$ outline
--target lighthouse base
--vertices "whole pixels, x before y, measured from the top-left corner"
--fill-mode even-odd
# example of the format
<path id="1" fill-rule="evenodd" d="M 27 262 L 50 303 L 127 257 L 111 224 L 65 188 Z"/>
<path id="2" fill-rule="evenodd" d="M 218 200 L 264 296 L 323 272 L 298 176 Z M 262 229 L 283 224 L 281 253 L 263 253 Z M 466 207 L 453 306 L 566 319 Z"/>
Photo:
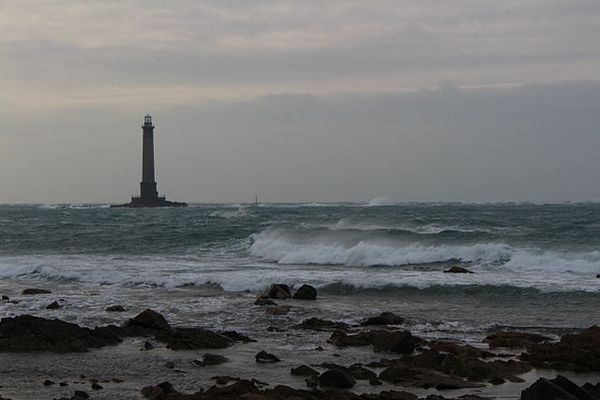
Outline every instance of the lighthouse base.
<path id="1" fill-rule="evenodd" d="M 121 207 L 136 208 L 155 207 L 185 207 L 189 205 L 184 202 L 178 202 L 166 200 L 165 196 L 161 197 L 132 197 L 131 202 L 119 205 L 110 205 L 114 208 Z"/>

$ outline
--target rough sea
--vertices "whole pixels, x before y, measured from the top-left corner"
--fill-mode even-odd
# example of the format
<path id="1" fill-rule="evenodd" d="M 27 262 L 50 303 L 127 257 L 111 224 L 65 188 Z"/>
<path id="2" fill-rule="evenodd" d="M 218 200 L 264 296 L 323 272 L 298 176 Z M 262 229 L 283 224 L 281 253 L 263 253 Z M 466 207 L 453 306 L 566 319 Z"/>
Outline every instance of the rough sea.
<path id="1" fill-rule="evenodd" d="M 229 357 L 250 357 L 267 341 L 285 357 L 313 357 L 310 352 L 318 345 L 325 345 L 328 334 L 267 331 L 268 326 L 283 329 L 306 318 L 317 317 L 354 323 L 383 311 L 392 311 L 408 319 L 404 327 L 421 337 L 457 339 L 476 344 L 492 331 L 506 328 L 546 334 L 554 336 L 600 323 L 600 277 L 600 203 L 539 205 L 533 204 L 391 204 L 381 201 L 362 204 L 197 204 L 186 208 L 158 209 L 111 208 L 107 205 L 0 205 L 0 292 L 19 303 L 0 302 L 1 316 L 28 314 L 61 319 L 87 326 L 119 323 L 148 307 L 163 313 L 173 325 L 198 325 L 216 329 L 233 329 L 265 340 Z M 270 316 L 253 303 L 256 295 L 273 283 L 283 283 L 296 287 L 307 282 L 319 290 L 317 302 L 290 301 L 292 308 L 286 316 Z M 143 374 L 161 379 L 163 371 L 143 368 L 143 372 L 128 364 L 132 389 L 139 390 Z M 341 362 L 376 357 L 364 349 L 343 352 Z M 25 298 L 19 294 L 26 287 L 48 288 L 53 294 Z M 266 380 L 290 384 L 287 370 L 280 376 L 271 371 Z M 443 273 L 450 266 L 463 266 L 474 274 Z M 127 313 L 106 313 L 105 308 L 116 303 L 125 306 Z M 106 355 L 106 369 L 119 370 L 113 355 Z M 46 310 L 46 305 L 56 299 L 64 306 L 58 310 Z M 1 355 L 7 364 L 23 358 Z M 86 358 L 78 358 L 79 369 L 85 369 Z M 170 378 L 184 386 L 184 377 Z M 227 368 L 244 368 L 242 362 Z M 18 368 L 11 379 L 19 381 Z"/>

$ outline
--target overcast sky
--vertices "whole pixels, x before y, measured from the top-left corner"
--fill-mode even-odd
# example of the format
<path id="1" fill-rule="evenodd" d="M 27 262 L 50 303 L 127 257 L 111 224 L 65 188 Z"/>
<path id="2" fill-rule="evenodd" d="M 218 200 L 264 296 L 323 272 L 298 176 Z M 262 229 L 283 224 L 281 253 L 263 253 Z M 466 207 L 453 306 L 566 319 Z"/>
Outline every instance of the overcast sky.
<path id="1" fill-rule="evenodd" d="M 396 201 L 539 201 L 600 200 L 600 0 L 359 0 L 328 1 L 168 0 L 69 1 L 0 0 L 0 202 L 123 202 L 138 191 L 141 169 L 141 123 L 146 112 L 154 116 L 158 190 L 171 199 L 192 202 L 251 202 L 256 194 L 265 201 L 365 201 L 384 196 Z"/>

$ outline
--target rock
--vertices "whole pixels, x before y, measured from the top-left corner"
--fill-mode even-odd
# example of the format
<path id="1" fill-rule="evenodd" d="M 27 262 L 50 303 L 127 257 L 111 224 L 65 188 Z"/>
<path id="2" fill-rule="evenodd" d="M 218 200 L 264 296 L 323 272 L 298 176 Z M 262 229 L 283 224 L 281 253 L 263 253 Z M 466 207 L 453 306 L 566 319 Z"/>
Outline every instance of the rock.
<path id="1" fill-rule="evenodd" d="M 117 383 L 123 383 L 124 381 L 123 379 L 117 378 L 115 377 L 111 379 L 112 382 Z"/>
<path id="2" fill-rule="evenodd" d="M 473 272 L 465 268 L 457 266 L 453 266 L 443 272 L 446 273 L 468 273 L 472 274 Z"/>
<path id="3" fill-rule="evenodd" d="M 262 297 L 258 297 L 255 302 L 255 303 L 253 304 L 262 306 L 267 305 L 272 305 L 276 306 L 278 304 L 273 301 L 267 298 Z"/>
<path id="4" fill-rule="evenodd" d="M 76 390 L 73 395 L 72 398 L 72 400 L 77 400 L 88 399 L 89 397 L 89 396 L 86 392 L 78 390 Z"/>
<path id="5" fill-rule="evenodd" d="M 175 363 L 173 361 L 170 361 L 166 362 L 164 366 L 167 368 L 172 369 L 175 367 Z"/>
<path id="6" fill-rule="evenodd" d="M 245 343 L 256 342 L 256 340 L 252 339 L 245 335 L 241 333 L 234 331 L 222 331 L 217 333 L 228 338 L 232 340 L 232 341 L 236 341 Z"/>
<path id="7" fill-rule="evenodd" d="M 91 348 L 96 348 L 108 345 L 114 345 L 120 342 L 119 337 L 110 335 L 105 332 L 100 332 L 56 319 L 51 320 L 27 315 L 23 315 L 15 317 L 0 319 L 0 351 L 15 352 L 24 352 L 47 351 L 60 353 L 73 352 L 84 352 Z"/>
<path id="8" fill-rule="evenodd" d="M 559 343 L 540 343 L 529 345 L 527 353 L 521 354 L 520 358 L 536 367 L 563 370 L 586 371 L 600 371 L 600 327 L 593 326 L 576 334 L 568 334 L 563 336 Z"/>
<path id="9" fill-rule="evenodd" d="M 288 313 L 291 307 L 287 305 L 279 305 L 281 306 L 267 307 L 265 310 L 265 314 L 275 316 L 284 315 Z"/>
<path id="10" fill-rule="evenodd" d="M 10 299 L 8 296 L 4 295 L 2 295 L 2 301 L 9 301 Z"/>
<path id="11" fill-rule="evenodd" d="M 327 341 L 331 343 L 340 348 L 353 346 L 354 347 L 363 346 L 367 346 L 373 344 L 375 333 L 376 335 L 377 331 L 373 331 L 361 332 L 353 335 L 349 335 L 342 330 L 335 330 Z"/>
<path id="12" fill-rule="evenodd" d="M 293 299 L 302 300 L 316 300 L 317 295 L 317 291 L 315 287 L 308 285 L 304 284 L 293 294 Z"/>
<path id="13" fill-rule="evenodd" d="M 125 329 L 126 334 L 130 336 L 141 336 L 149 334 L 164 333 L 171 333 L 172 329 L 164 317 L 155 311 L 150 309 L 146 309 L 135 317 L 126 321 L 123 325 L 123 329 Z"/>
<path id="14" fill-rule="evenodd" d="M 406 354 L 412 353 L 418 345 L 425 343 L 423 339 L 414 336 L 408 331 L 395 331 L 391 332 L 378 332 L 374 335 L 373 340 L 374 352 L 388 352 Z"/>
<path id="15" fill-rule="evenodd" d="M 207 353 L 203 355 L 203 357 L 202 361 L 196 360 L 193 361 L 194 364 L 200 366 L 208 366 L 219 365 L 228 362 L 229 360 L 228 358 L 221 355 L 218 355 Z"/>
<path id="16" fill-rule="evenodd" d="M 145 341 L 144 346 L 144 350 L 150 350 L 154 349 L 154 345 L 150 342 L 149 341 Z"/>
<path id="17" fill-rule="evenodd" d="M 498 377 L 493 377 L 488 381 L 493 385 L 498 385 L 502 384 L 506 382 L 505 379 Z"/>
<path id="18" fill-rule="evenodd" d="M 293 368 L 292 367 L 290 371 L 291 375 L 298 376 L 318 376 L 319 372 L 305 365 L 301 365 L 301 366 Z"/>
<path id="19" fill-rule="evenodd" d="M 270 326 L 265 329 L 269 332 L 275 332 L 279 333 L 286 332 L 286 329 L 281 328 L 274 326 Z"/>
<path id="20" fill-rule="evenodd" d="M 272 354 L 268 353 L 264 351 L 261 351 L 255 355 L 256 362 L 263 363 L 273 363 L 281 361 L 278 357 Z"/>
<path id="21" fill-rule="evenodd" d="M 283 300 L 291 298 L 291 294 L 289 286 L 284 284 L 273 284 L 258 297 L 265 298 L 270 298 Z"/>
<path id="22" fill-rule="evenodd" d="M 104 388 L 99 384 L 95 382 L 91 384 L 91 388 L 94 390 L 100 390 Z"/>
<path id="23" fill-rule="evenodd" d="M 64 382 L 59 382 L 59 386 L 64 387 L 70 386 L 68 384 L 68 382 L 66 382 L 62 381 Z"/>
<path id="24" fill-rule="evenodd" d="M 56 301 L 54 301 L 46 306 L 46 309 L 50 310 L 59 309 L 63 307 Z"/>
<path id="25" fill-rule="evenodd" d="M 124 307 L 120 305 L 112 305 L 114 306 L 110 306 L 105 309 L 108 312 L 122 312 L 126 311 Z"/>
<path id="26" fill-rule="evenodd" d="M 307 387 L 312 388 L 317 388 L 319 383 L 318 375 L 310 376 L 305 378 L 305 383 Z"/>
<path id="27" fill-rule="evenodd" d="M 349 374 L 339 369 L 332 369 L 322 373 L 318 379 L 319 385 L 324 387 L 341 388 L 352 388 L 356 383 L 353 377 Z"/>
<path id="28" fill-rule="evenodd" d="M 596 278 L 600 278 L 600 274 L 598 274 L 597 273 Z"/>
<path id="29" fill-rule="evenodd" d="M 24 289 L 21 294 L 23 295 L 27 295 L 46 294 L 50 294 L 51 292 L 50 290 L 35 288 L 26 288 L 28 289 Z"/>
<path id="30" fill-rule="evenodd" d="M 45 380 L 43 383 L 44 386 L 50 386 L 55 384 L 56 383 L 50 380 Z"/>
<path id="31" fill-rule="evenodd" d="M 587 397 L 578 397 L 552 380 L 544 378 L 540 378 L 530 386 L 521 392 L 521 400 L 582 400 Z"/>
<path id="32" fill-rule="evenodd" d="M 501 347 L 512 348 L 525 348 L 533 344 L 544 342 L 550 342 L 550 338 L 542 335 L 522 332 L 516 332 L 500 331 L 486 337 L 485 341 L 489 343 L 490 348 L 497 348 Z"/>
<path id="33" fill-rule="evenodd" d="M 398 325 L 404 323 L 405 319 L 390 312 L 383 312 L 378 316 L 368 318 L 360 323 L 361 326 L 384 325 Z"/>
<path id="34" fill-rule="evenodd" d="M 173 334 L 161 335 L 157 336 L 158 339 L 165 342 L 167 348 L 174 350 L 212 349 L 220 349 L 228 347 L 232 345 L 234 341 L 225 335 L 216 333 L 202 328 L 177 328 Z"/>
<path id="35" fill-rule="evenodd" d="M 348 324 L 341 322 L 337 322 L 315 318 L 310 318 L 303 321 L 299 324 L 293 325 L 292 328 L 297 329 L 306 329 L 318 331 L 323 331 L 340 330 L 344 331 L 349 328 Z"/>

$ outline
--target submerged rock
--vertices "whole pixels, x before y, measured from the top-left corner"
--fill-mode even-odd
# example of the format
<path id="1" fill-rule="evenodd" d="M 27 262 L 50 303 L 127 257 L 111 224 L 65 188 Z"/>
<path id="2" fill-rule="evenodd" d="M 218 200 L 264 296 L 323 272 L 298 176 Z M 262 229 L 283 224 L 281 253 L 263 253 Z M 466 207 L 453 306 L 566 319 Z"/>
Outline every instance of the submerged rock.
<path id="1" fill-rule="evenodd" d="M 284 315 L 288 314 L 290 309 L 291 309 L 291 306 L 285 305 L 281 305 L 279 306 L 267 307 L 265 310 L 265 314 L 275 316 Z"/>
<path id="2" fill-rule="evenodd" d="M 262 297 L 258 297 L 255 302 L 254 304 L 259 306 L 270 305 L 276 306 L 278 304 L 273 301 L 267 298 Z"/>
<path id="3" fill-rule="evenodd" d="M 46 306 L 46 309 L 51 310 L 59 309 L 63 307 L 56 301 L 54 301 Z"/>
<path id="4" fill-rule="evenodd" d="M 472 274 L 475 273 L 465 268 L 458 266 L 453 266 L 443 272 L 446 273 L 468 273 Z"/>
<path id="5" fill-rule="evenodd" d="M 167 334 L 157 336 L 158 339 L 166 343 L 166 347 L 173 350 L 213 349 L 219 349 L 231 346 L 235 342 L 230 337 L 201 328 L 178 328 L 172 333 L 165 333 Z"/>
<path id="6" fill-rule="evenodd" d="M 111 335 L 106 332 L 94 330 L 56 319 L 52 320 L 26 315 L 9 318 L 3 318 L 0 322 L 0 351 L 11 352 L 22 352 L 45 351 L 61 353 L 72 352 L 84 352 L 91 348 L 96 348 L 121 342 L 118 336 Z"/>
<path id="7" fill-rule="evenodd" d="M 368 318 L 360 323 L 361 326 L 386 325 L 398 325 L 404 323 L 405 319 L 390 312 L 382 312 L 380 315 L 373 317 Z"/>
<path id="8" fill-rule="evenodd" d="M 108 312 L 122 312 L 126 311 L 124 307 L 120 305 L 112 305 L 114 306 L 110 306 L 105 309 Z"/>
<path id="9" fill-rule="evenodd" d="M 24 295 L 29 295 L 44 294 L 48 294 L 53 293 L 49 290 L 36 288 L 26 288 L 28 289 L 24 289 L 21 294 Z"/>
<path id="10" fill-rule="evenodd" d="M 227 362 L 230 360 L 226 357 L 221 355 L 218 355 L 207 353 L 203 355 L 203 357 L 202 361 L 196 360 L 193 361 L 194 364 L 200 366 L 210 366 L 219 365 Z"/>
<path id="11" fill-rule="evenodd" d="M 312 286 L 305 284 L 304 284 L 293 294 L 293 299 L 306 300 L 316 300 L 317 294 L 317 289 Z"/>

